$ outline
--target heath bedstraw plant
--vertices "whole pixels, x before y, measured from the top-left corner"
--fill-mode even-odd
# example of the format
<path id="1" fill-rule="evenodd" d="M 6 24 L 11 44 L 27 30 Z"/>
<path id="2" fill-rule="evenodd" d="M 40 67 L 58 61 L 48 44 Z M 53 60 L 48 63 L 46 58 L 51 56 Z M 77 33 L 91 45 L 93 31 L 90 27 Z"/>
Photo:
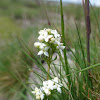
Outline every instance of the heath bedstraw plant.
<path id="1" fill-rule="evenodd" d="M 59 77 L 55 77 L 54 79 L 46 81 L 43 81 L 43 86 L 39 88 L 41 89 L 39 89 L 36 87 L 34 91 L 31 92 L 36 95 L 36 99 L 40 100 L 41 99 L 42 100 L 46 97 L 44 96 L 48 96 L 52 95 L 52 92 L 56 90 L 60 93 L 62 93 L 61 88 L 63 86 L 58 78 Z"/>
<path id="2" fill-rule="evenodd" d="M 48 57 L 49 57 L 49 52 L 50 53 L 52 54 L 50 54 L 51 56 L 54 52 L 55 54 L 56 49 L 58 52 L 59 50 L 61 54 L 62 52 L 62 50 L 66 47 L 62 45 L 64 44 L 59 42 L 61 41 L 61 38 L 60 34 L 58 34 L 58 32 L 56 30 L 48 29 L 45 28 L 44 30 L 40 30 L 39 32 L 40 36 L 38 38 L 39 42 L 35 42 L 34 45 L 36 47 L 39 49 L 38 55 L 43 55 L 43 54 Z"/>
<path id="3" fill-rule="evenodd" d="M 50 65 L 52 61 L 52 57 L 55 52 L 57 52 L 63 54 L 63 51 L 62 50 L 66 47 L 62 45 L 64 44 L 62 43 L 61 42 L 61 36 L 60 35 L 56 30 L 48 29 L 45 28 L 44 30 L 40 30 L 39 33 L 40 34 L 38 38 L 39 42 L 35 42 L 34 45 L 36 48 L 37 46 L 39 53 L 38 51 L 38 55 L 40 55 L 40 57 L 46 61 L 48 65 L 48 73 L 49 75 Z M 48 80 L 48 75 L 47 78 Z"/>

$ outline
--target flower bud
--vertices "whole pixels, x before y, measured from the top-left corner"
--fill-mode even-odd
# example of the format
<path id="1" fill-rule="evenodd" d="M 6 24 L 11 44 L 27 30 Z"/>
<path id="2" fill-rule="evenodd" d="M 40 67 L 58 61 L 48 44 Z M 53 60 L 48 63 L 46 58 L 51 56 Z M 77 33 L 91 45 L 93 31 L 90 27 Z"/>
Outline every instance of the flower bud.
<path id="1" fill-rule="evenodd" d="M 47 29 L 45 30 L 49 33 L 51 33 L 51 29 Z"/>
<path id="2" fill-rule="evenodd" d="M 52 44 L 55 40 L 55 38 L 51 38 L 51 42 Z"/>
<path id="3" fill-rule="evenodd" d="M 40 42 L 43 42 L 44 40 L 44 38 L 41 34 L 38 38 Z"/>
<path id="4" fill-rule="evenodd" d="M 35 42 L 34 45 L 35 47 L 39 48 L 41 44 L 40 42 Z"/>

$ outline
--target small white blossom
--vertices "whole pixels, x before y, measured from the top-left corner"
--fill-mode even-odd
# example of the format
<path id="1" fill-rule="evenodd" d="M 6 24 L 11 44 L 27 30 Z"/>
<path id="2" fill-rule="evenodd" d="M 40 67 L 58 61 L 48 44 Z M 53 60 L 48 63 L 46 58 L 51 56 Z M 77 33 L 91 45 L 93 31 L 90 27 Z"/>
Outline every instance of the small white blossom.
<path id="1" fill-rule="evenodd" d="M 35 42 L 34 45 L 36 47 L 40 47 L 41 43 L 39 42 Z"/>
<path id="2" fill-rule="evenodd" d="M 60 37 L 60 33 L 59 35 L 58 32 L 56 30 L 52 30 L 51 33 L 54 34 L 55 39 L 56 38 Z"/>
<path id="3" fill-rule="evenodd" d="M 60 81 L 56 76 L 54 79 L 46 81 L 43 81 L 43 86 L 39 88 L 41 89 L 39 89 L 36 87 L 34 91 L 31 92 L 34 93 L 36 95 L 36 99 L 40 99 L 43 100 L 46 94 L 46 96 L 47 96 L 51 95 L 53 90 L 56 90 L 60 93 L 62 93 L 61 88 L 63 86 Z"/>
<path id="4" fill-rule="evenodd" d="M 32 91 L 32 93 L 37 94 L 39 91 L 40 90 L 36 87 L 34 91 Z"/>
<path id="5" fill-rule="evenodd" d="M 42 87 L 42 88 L 44 92 L 47 96 L 51 94 L 50 89 L 46 87 Z"/>
<path id="6" fill-rule="evenodd" d="M 63 51 L 62 50 L 66 47 L 62 45 L 64 44 L 63 43 L 59 43 L 58 41 L 58 46 L 56 48 L 60 51 L 61 55 L 63 55 Z"/>
<path id="7" fill-rule="evenodd" d="M 41 31 L 40 29 L 39 34 L 42 35 L 46 37 L 48 35 L 48 31 L 47 33 L 46 29 L 42 30 Z"/>
<path id="8" fill-rule="evenodd" d="M 59 80 L 58 77 L 56 77 L 52 80 L 56 83 L 58 83 Z"/>
<path id="9" fill-rule="evenodd" d="M 55 42 L 55 38 L 51 38 L 51 42 L 50 40 L 51 43 Z"/>
<path id="10" fill-rule="evenodd" d="M 57 49 L 59 49 L 63 50 L 65 47 L 64 45 L 63 47 L 63 43 L 59 43 L 58 41 L 58 44 Z"/>
<path id="11" fill-rule="evenodd" d="M 41 90 L 36 87 L 34 91 L 31 92 L 36 95 L 36 99 L 39 100 L 39 99 L 43 100 L 44 98 L 44 94 Z"/>
<path id="12" fill-rule="evenodd" d="M 48 57 L 49 55 L 47 51 L 49 48 L 50 47 L 44 47 L 40 46 L 40 48 L 42 48 L 38 53 L 38 55 L 42 55 L 43 54 Z"/>
<path id="13" fill-rule="evenodd" d="M 38 52 L 38 55 L 42 55 L 43 54 L 48 57 L 49 57 L 49 56 L 48 52 L 42 50 Z"/>
<path id="14" fill-rule="evenodd" d="M 48 83 L 47 88 L 51 90 L 55 89 L 53 88 L 54 82 L 52 80 L 48 80 Z"/>
<path id="15" fill-rule="evenodd" d="M 60 93 L 62 93 L 61 88 L 59 87 L 57 87 L 57 91 Z"/>
<path id="16" fill-rule="evenodd" d="M 46 46 L 46 44 L 42 43 L 41 42 L 40 49 L 44 49 Z"/>
<path id="17" fill-rule="evenodd" d="M 49 39 L 53 38 L 53 35 L 48 35 L 46 39 L 45 40 L 47 43 L 49 40 Z"/>
<path id="18" fill-rule="evenodd" d="M 44 40 L 44 36 L 40 35 L 38 38 L 40 42 L 43 42 Z"/>

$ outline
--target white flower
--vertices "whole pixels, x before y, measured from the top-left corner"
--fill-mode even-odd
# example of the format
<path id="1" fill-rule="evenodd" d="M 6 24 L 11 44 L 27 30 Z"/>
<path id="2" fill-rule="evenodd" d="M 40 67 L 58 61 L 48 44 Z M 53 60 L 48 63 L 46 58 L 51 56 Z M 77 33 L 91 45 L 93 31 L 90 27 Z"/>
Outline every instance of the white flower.
<path id="1" fill-rule="evenodd" d="M 44 40 L 44 36 L 42 35 L 41 34 L 38 38 L 40 42 L 43 42 Z"/>
<path id="2" fill-rule="evenodd" d="M 62 45 L 64 44 L 63 43 L 58 42 L 57 50 L 58 49 L 64 50 L 63 49 L 66 47 Z"/>
<path id="3" fill-rule="evenodd" d="M 48 87 L 43 87 L 43 90 L 48 97 L 51 93 L 50 90 L 51 89 L 46 88 Z"/>
<path id="4" fill-rule="evenodd" d="M 38 93 L 40 89 L 39 89 L 36 87 L 34 91 L 32 91 L 33 94 L 37 94 Z"/>
<path id="5" fill-rule="evenodd" d="M 52 80 L 48 80 L 48 84 L 47 88 L 51 90 L 55 89 L 54 88 L 53 85 L 54 87 L 54 82 Z"/>
<path id="6" fill-rule="evenodd" d="M 38 52 L 38 55 L 42 55 L 43 54 L 48 57 L 49 57 L 49 56 L 48 52 L 42 50 Z"/>
<path id="7" fill-rule="evenodd" d="M 62 45 L 64 44 L 60 42 L 61 40 L 61 36 L 60 35 L 56 30 L 48 29 L 45 28 L 44 30 L 40 30 L 39 33 L 40 34 L 38 38 L 39 42 L 34 43 L 34 46 L 39 48 L 38 56 L 39 54 L 40 56 L 44 54 L 45 56 L 49 57 L 50 53 L 49 55 L 49 50 L 51 50 L 51 54 L 56 52 L 56 50 L 60 51 L 61 54 L 63 54 L 63 49 L 66 47 Z"/>
<path id="8" fill-rule="evenodd" d="M 63 43 L 59 43 L 58 41 L 58 46 L 56 48 L 60 51 L 61 55 L 63 55 L 63 51 L 62 50 L 66 47 L 62 45 L 64 44 Z"/>
<path id="9" fill-rule="evenodd" d="M 45 99 L 44 98 L 44 94 L 42 92 L 41 96 L 41 100 Z"/>
<path id="10" fill-rule="evenodd" d="M 59 80 L 58 77 L 56 77 L 52 80 L 56 83 L 58 83 Z"/>
<path id="11" fill-rule="evenodd" d="M 39 87 L 41 88 L 39 89 L 36 87 L 34 91 L 31 92 L 34 93 L 36 95 L 36 99 L 41 100 L 39 99 L 43 100 L 45 95 L 48 96 L 52 93 L 53 90 L 56 90 L 60 93 L 62 93 L 61 88 L 63 86 L 60 81 L 56 76 L 54 79 L 46 81 L 43 81 L 43 87 Z"/>
<path id="12" fill-rule="evenodd" d="M 56 76 L 54 79 L 46 81 L 43 81 L 43 88 L 42 86 L 43 91 L 47 94 L 49 94 L 51 90 L 57 89 L 58 92 L 61 93 L 61 87 L 63 86 L 60 82 L 60 81 Z"/>
<path id="13" fill-rule="evenodd" d="M 50 40 L 51 43 L 55 42 L 55 38 L 51 38 L 51 42 Z"/>
<path id="14" fill-rule="evenodd" d="M 41 90 L 36 87 L 34 91 L 31 92 L 36 95 L 36 99 L 40 99 L 43 100 L 44 98 L 44 94 Z"/>
<path id="15" fill-rule="evenodd" d="M 52 35 L 48 35 L 46 39 L 45 40 L 47 43 L 49 40 L 50 39 L 54 36 Z"/>
<path id="16" fill-rule="evenodd" d="M 39 91 L 38 95 L 37 93 L 36 95 L 36 99 L 40 99 L 43 100 L 44 99 L 44 95 L 42 91 Z"/>
<path id="17" fill-rule="evenodd" d="M 60 83 L 55 83 L 55 84 L 54 88 L 57 89 L 58 92 L 61 93 L 61 87 L 64 86 Z"/>
<path id="18" fill-rule="evenodd" d="M 59 35 L 58 32 L 55 30 L 51 30 L 51 33 L 54 34 L 55 38 L 60 37 L 60 33 Z"/>
<path id="19" fill-rule="evenodd" d="M 46 44 L 42 43 L 41 42 L 40 49 L 44 49 L 46 46 L 47 48 Z"/>
<path id="20" fill-rule="evenodd" d="M 47 37 L 48 35 L 48 31 L 47 33 L 46 29 L 42 30 L 40 30 L 39 33 L 41 36 Z"/>
<path id="21" fill-rule="evenodd" d="M 36 99 L 39 100 L 40 99 L 40 95 L 36 95 Z"/>
<path id="22" fill-rule="evenodd" d="M 47 28 L 49 29 L 46 29 L 47 32 L 51 32 L 51 29 Z"/>
<path id="23" fill-rule="evenodd" d="M 35 42 L 34 45 L 36 47 L 38 47 L 42 44 L 39 42 Z"/>
<path id="24" fill-rule="evenodd" d="M 57 91 L 60 93 L 62 93 L 61 88 L 59 87 L 57 87 Z"/>
<path id="25" fill-rule="evenodd" d="M 38 55 L 41 55 L 44 54 L 45 56 L 49 57 L 48 51 L 47 50 L 49 49 L 49 47 L 44 47 L 44 46 L 43 47 L 42 46 L 40 46 L 41 50 L 38 52 Z M 43 47 L 44 47 L 44 48 Z"/>
<path id="26" fill-rule="evenodd" d="M 48 86 L 48 81 L 43 81 L 43 86 L 46 87 Z"/>
<path id="27" fill-rule="evenodd" d="M 43 87 L 47 88 L 51 90 L 55 89 L 53 88 L 54 82 L 51 80 L 47 80 L 49 81 L 44 81 L 43 83 Z"/>
<path id="28" fill-rule="evenodd" d="M 39 33 L 40 35 L 47 36 L 48 35 L 48 31 L 47 33 L 46 29 L 42 30 L 40 30 Z"/>

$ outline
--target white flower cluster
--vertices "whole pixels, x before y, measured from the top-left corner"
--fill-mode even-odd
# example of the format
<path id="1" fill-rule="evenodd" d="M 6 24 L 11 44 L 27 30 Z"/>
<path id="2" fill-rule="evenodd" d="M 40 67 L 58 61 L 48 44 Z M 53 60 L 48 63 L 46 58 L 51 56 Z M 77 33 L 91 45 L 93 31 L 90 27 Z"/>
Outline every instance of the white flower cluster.
<path id="1" fill-rule="evenodd" d="M 39 48 L 39 50 L 38 55 L 42 55 L 43 54 L 48 57 L 49 57 L 49 53 L 48 52 L 49 50 L 53 52 L 55 52 L 55 50 L 59 50 L 62 54 L 62 50 L 66 47 L 62 45 L 64 44 L 59 42 L 61 41 L 61 38 L 60 34 L 58 34 L 58 32 L 56 30 L 48 29 L 45 28 L 44 30 L 40 30 L 39 32 L 40 36 L 38 38 L 39 42 L 35 42 L 34 45 L 35 47 Z"/>
<path id="2" fill-rule="evenodd" d="M 53 90 L 57 90 L 60 94 L 61 92 L 61 87 L 63 86 L 60 81 L 56 76 L 54 79 L 46 81 L 43 81 L 43 87 L 39 87 L 41 88 L 39 89 L 36 87 L 34 91 L 31 92 L 34 93 L 36 95 L 36 99 L 41 100 L 39 99 L 43 100 L 46 94 L 46 96 L 49 96 L 52 92 Z"/>

